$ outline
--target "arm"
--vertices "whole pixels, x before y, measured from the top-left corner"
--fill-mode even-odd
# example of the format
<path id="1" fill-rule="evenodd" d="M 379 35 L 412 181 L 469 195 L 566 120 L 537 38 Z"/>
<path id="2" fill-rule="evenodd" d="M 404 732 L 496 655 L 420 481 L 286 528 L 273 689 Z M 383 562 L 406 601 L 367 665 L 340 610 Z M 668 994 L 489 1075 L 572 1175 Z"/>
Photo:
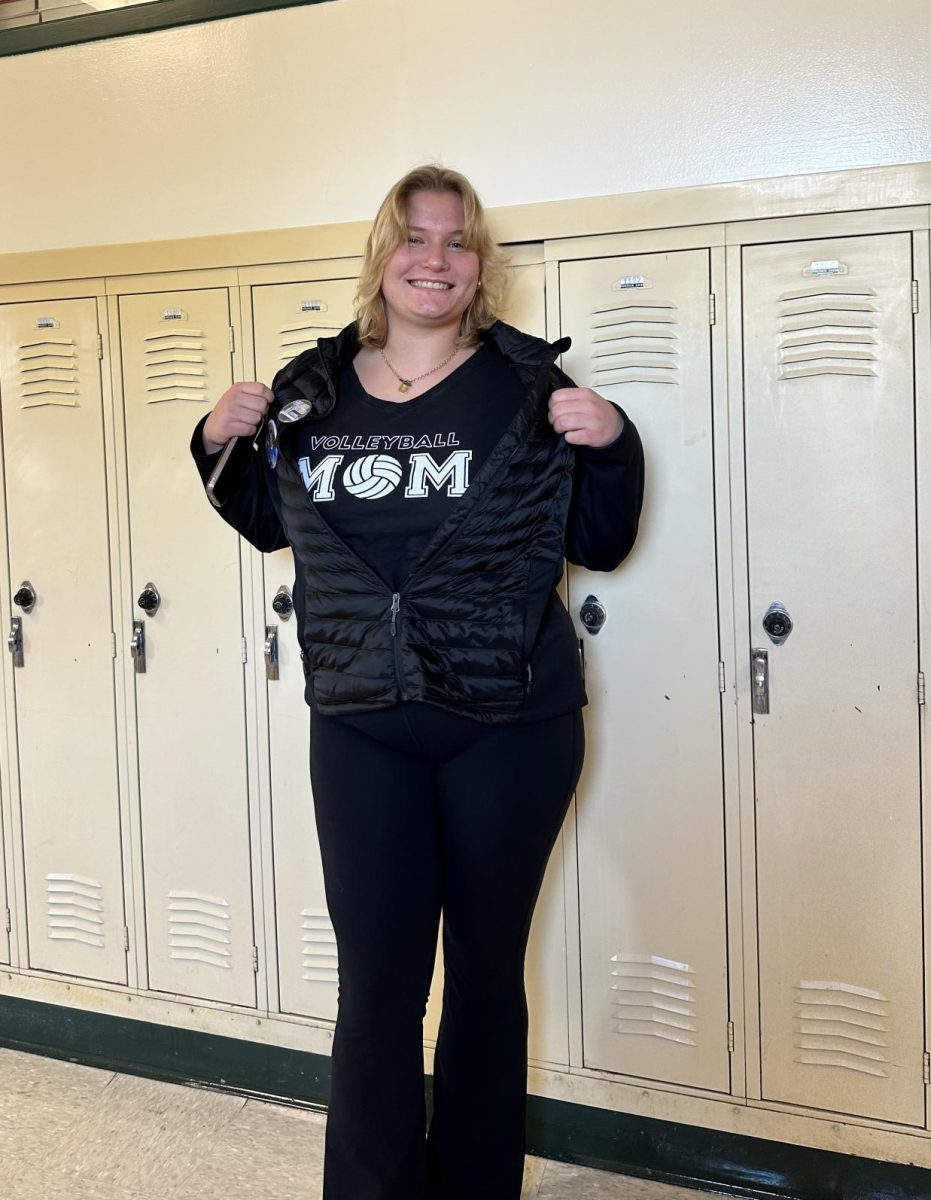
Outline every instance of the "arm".
<path id="1" fill-rule="evenodd" d="M 644 455 L 639 433 L 631 420 L 619 409 L 623 419 L 623 430 L 615 441 L 602 447 L 578 446 L 567 529 L 566 556 L 569 562 L 594 570 L 613 571 L 631 551 L 636 538 L 644 490 Z"/>
<path id="2" fill-rule="evenodd" d="M 277 513 L 276 497 L 271 494 L 276 485 L 266 469 L 264 447 L 252 450 L 252 440 L 264 417 L 272 392 L 260 384 L 236 384 L 224 394 L 214 410 L 198 424 L 193 433 L 190 446 L 192 456 L 205 485 L 230 437 L 240 438 L 221 476 L 225 500 L 218 513 L 239 533 L 260 550 L 267 552 L 282 548 L 288 544 Z"/>
<path id="3" fill-rule="evenodd" d="M 550 398 L 550 419 L 555 431 L 576 447 L 576 460 L 566 536 L 566 556 L 570 562 L 594 570 L 614 570 L 630 551 L 635 541 L 643 498 L 644 469 L 642 444 L 636 428 L 623 411 L 590 389 L 577 389 L 563 373 L 557 371 L 557 382 L 564 385 L 555 389 Z"/>

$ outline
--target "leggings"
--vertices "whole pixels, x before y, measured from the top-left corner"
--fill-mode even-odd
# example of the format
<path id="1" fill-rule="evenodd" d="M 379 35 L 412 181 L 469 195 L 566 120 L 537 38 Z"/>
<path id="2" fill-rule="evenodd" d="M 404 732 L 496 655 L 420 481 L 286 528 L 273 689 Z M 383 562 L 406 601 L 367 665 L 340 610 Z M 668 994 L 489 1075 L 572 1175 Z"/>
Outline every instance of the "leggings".
<path id="1" fill-rule="evenodd" d="M 322 1200 L 519 1200 L 523 1177 L 527 1075 L 527 1010 L 524 986 L 524 960 L 532 916 L 547 863 L 581 770 L 585 739 L 580 711 L 517 726 L 488 726 L 425 704 L 409 703 L 355 717 L 314 716 L 311 732 L 311 778 L 327 901 L 339 953 L 339 1002 L 332 1054 Z M 432 1120 L 426 1130 L 423 1047 L 423 1022 L 434 965 L 441 910 L 445 969 L 442 1014 L 435 1054 Z"/>

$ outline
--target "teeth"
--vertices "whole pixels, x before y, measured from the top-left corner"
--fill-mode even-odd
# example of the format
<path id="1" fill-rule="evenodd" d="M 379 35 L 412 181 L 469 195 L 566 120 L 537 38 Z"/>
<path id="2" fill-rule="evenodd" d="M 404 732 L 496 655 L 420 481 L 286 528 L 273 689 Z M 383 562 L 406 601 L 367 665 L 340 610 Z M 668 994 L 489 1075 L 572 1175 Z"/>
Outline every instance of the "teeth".
<path id="1" fill-rule="evenodd" d="M 416 280 L 410 282 L 412 287 L 446 290 L 450 289 L 451 285 L 440 281 L 424 281 Z"/>

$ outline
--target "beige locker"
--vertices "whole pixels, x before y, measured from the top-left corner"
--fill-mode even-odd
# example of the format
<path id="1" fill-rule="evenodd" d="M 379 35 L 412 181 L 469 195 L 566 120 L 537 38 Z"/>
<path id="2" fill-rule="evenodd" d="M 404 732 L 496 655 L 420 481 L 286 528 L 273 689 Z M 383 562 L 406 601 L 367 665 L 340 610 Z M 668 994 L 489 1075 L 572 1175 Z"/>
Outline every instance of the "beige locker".
<path id="1" fill-rule="evenodd" d="M 326 904 L 309 777 L 309 710 L 303 698 L 304 679 L 293 614 L 274 610 L 275 598 L 289 594 L 294 581 L 293 557 L 289 549 L 263 556 L 266 639 L 273 639 L 279 676 L 267 682 L 279 1002 L 280 1011 L 335 1021 L 337 1002 L 337 959 L 335 939 Z M 257 378 L 270 385 L 277 371 L 322 336 L 331 336 L 351 320 L 355 280 L 334 279 L 318 281 L 261 285 L 251 288 Z"/>
<path id="2" fill-rule="evenodd" d="M 727 929 L 717 582 L 716 573 L 709 251 L 692 249 L 561 263 L 560 267 L 561 329 L 575 339 L 563 365 L 578 384 L 591 386 L 628 411 L 643 436 L 647 460 L 647 489 L 639 539 L 627 563 L 611 575 L 572 568 L 569 577 L 570 608 L 582 639 L 590 704 L 586 714 L 588 752 L 577 804 L 582 973 L 583 1062 L 587 1067 L 722 1092 L 729 1090 Z M 586 602 L 605 611 L 604 625 L 594 634 L 581 616 Z"/>
<path id="3" fill-rule="evenodd" d="M 25 967 L 121 984 L 127 980 L 114 677 L 114 655 L 104 430 L 96 301 L 90 298 L 4 305 L 0 310 L 0 382 L 12 621 L 19 624 L 22 652 L 13 680 L 28 936 Z"/>
<path id="4" fill-rule="evenodd" d="M 246 739 L 245 672 L 239 538 L 210 511 L 187 451 L 193 426 L 232 382 L 232 328 L 227 288 L 119 296 L 118 309 L 125 427 L 130 555 L 127 605 L 134 617 L 133 637 L 144 637 L 145 671 L 133 671 L 149 985 L 153 990 L 248 1006 L 256 1005 L 256 971 Z M 145 612 L 146 592 L 159 594 L 157 610 Z"/>
<path id="5" fill-rule="evenodd" d="M 3 823 L 0 819 L 0 906 L 7 912 L 11 912 L 11 904 L 6 884 L 6 841 L 3 830 Z M 11 957 L 10 951 L 11 947 L 10 932 L 7 928 L 5 919 L 0 925 L 0 963 L 9 965 Z"/>
<path id="6" fill-rule="evenodd" d="M 758 685 L 754 729 L 762 1084 L 763 1098 L 916 1126 L 924 1124 L 921 845 L 919 767 L 915 451 L 910 234 L 754 246 L 743 251 L 744 385 L 750 643 Z M 789 619 L 774 609 L 773 641 L 763 625 L 772 604 L 784 605 Z"/>

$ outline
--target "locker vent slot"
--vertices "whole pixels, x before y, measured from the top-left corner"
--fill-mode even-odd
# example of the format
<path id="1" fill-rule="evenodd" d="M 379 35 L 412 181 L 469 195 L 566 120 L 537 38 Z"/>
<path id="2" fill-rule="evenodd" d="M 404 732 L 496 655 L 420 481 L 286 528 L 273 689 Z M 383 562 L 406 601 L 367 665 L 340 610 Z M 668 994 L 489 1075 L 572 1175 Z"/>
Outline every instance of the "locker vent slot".
<path id="1" fill-rule="evenodd" d="M 593 310 L 591 353 L 592 369 L 592 386 L 635 383 L 678 384 L 678 334 L 675 329 L 679 322 L 676 304 L 651 298 L 637 300 L 632 296 L 628 299 Z"/>
<path id="2" fill-rule="evenodd" d="M 305 321 L 283 326 L 279 329 L 279 357 L 282 362 L 289 362 L 305 350 L 315 347 L 319 338 L 323 336 L 334 336 L 339 330 L 341 326 Z"/>
<path id="3" fill-rule="evenodd" d="M 307 981 L 334 984 L 338 983 L 338 961 L 335 934 L 326 909 L 307 908 L 301 911 L 303 979 Z"/>
<path id="4" fill-rule="evenodd" d="M 50 405 L 77 407 L 77 366 L 78 352 L 73 338 L 46 337 L 39 340 L 23 343 L 18 346 L 18 355 L 20 382 L 21 408 L 26 409 Z"/>
<path id="5" fill-rule="evenodd" d="M 842 1068 L 881 1078 L 887 1077 L 887 1034 L 888 1000 L 879 992 L 845 983 L 830 981 L 803 981 L 797 987 L 796 1061 L 804 1064 Z"/>
<path id="6" fill-rule="evenodd" d="M 169 891 L 169 954 L 172 959 L 198 963 L 231 970 L 229 901 L 195 892 Z"/>
<path id="7" fill-rule="evenodd" d="M 697 1024 L 694 970 L 687 964 L 655 956 L 619 953 L 611 957 L 612 995 L 614 1032 L 627 1035 L 653 1037 L 690 1046 L 696 1045 Z"/>
<path id="8" fill-rule="evenodd" d="M 876 293 L 871 288 L 859 291 L 821 286 L 784 293 L 779 300 L 780 342 L 780 378 L 786 380 L 825 375 L 847 375 L 875 377 L 877 316 Z"/>
<path id="9" fill-rule="evenodd" d="M 206 348 L 204 330 L 173 328 L 169 331 L 160 331 L 145 335 L 145 387 L 148 403 L 171 401 L 207 401 L 207 369 Z"/>
<path id="10" fill-rule="evenodd" d="M 104 948 L 104 921 L 103 886 L 100 881 L 78 875 L 65 873 L 48 873 L 47 878 L 48 925 L 48 937 L 52 940 L 72 941 L 98 948 Z"/>

